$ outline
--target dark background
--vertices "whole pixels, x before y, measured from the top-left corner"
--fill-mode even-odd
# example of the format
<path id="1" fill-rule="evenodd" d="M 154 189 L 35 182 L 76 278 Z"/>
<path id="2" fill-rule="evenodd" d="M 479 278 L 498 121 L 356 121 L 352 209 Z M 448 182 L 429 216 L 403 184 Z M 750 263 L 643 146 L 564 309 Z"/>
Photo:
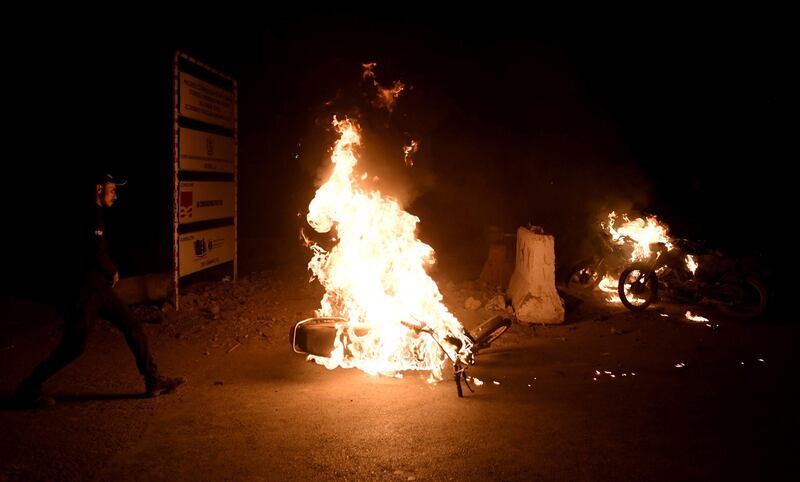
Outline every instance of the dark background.
<path id="1" fill-rule="evenodd" d="M 795 124 L 789 72 L 796 56 L 790 49 L 792 36 L 780 12 L 668 12 L 616 15 L 552 18 L 535 12 L 433 11 L 401 8 L 393 13 L 358 12 L 283 13 L 215 20 L 216 28 L 199 29 L 189 21 L 155 26 L 151 23 L 40 24 L 6 40 L 8 127 L 6 133 L 5 210 L 10 217 L 3 236 L 7 261 L 6 289 L 39 294 L 58 290 L 58 274 L 71 259 L 77 214 L 92 199 L 88 175 L 100 165 L 130 179 L 108 221 L 112 247 L 123 276 L 172 269 L 172 58 L 177 48 L 235 77 L 239 83 L 240 266 L 243 272 L 294 261 L 302 219 L 335 136 L 329 127 L 332 114 L 357 116 L 365 128 L 364 166 L 384 178 L 383 190 L 399 197 L 422 220 L 420 231 L 445 263 L 481 263 L 491 224 L 510 232 L 529 221 L 556 235 L 559 264 L 565 265 L 582 256 L 586 238 L 610 210 L 657 214 L 675 236 L 707 240 L 731 252 L 762 252 L 772 269 L 772 289 L 781 292 L 794 247 L 793 204 L 795 145 L 789 138 Z M 386 85 L 399 78 L 409 87 L 391 114 L 368 107 L 375 89 L 361 79 L 361 63 L 377 62 L 378 81 Z M 422 143 L 413 168 L 405 167 L 399 147 L 412 138 Z"/>

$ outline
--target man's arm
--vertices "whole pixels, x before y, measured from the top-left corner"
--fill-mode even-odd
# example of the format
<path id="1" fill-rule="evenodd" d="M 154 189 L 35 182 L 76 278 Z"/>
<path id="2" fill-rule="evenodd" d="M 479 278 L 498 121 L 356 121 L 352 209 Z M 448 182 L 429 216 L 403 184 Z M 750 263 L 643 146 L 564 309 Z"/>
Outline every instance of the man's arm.
<path id="1" fill-rule="evenodd" d="M 118 271 L 108 253 L 103 226 L 95 226 L 93 238 L 94 238 L 94 252 L 95 264 L 103 273 L 114 286 L 118 280 Z"/>

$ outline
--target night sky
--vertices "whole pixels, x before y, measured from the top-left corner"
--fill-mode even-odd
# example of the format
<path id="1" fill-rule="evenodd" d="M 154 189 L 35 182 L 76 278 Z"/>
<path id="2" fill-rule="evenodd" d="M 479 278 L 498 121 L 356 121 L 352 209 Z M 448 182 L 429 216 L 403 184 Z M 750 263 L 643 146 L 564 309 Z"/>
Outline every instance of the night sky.
<path id="1" fill-rule="evenodd" d="M 385 188 L 422 219 L 421 234 L 443 257 L 482 254 L 490 224 L 510 231 L 531 221 L 555 235 L 561 265 L 580 257 L 586 236 L 610 209 L 658 214 L 676 236 L 707 240 L 730 251 L 761 251 L 778 267 L 790 241 L 795 146 L 789 143 L 794 116 L 789 107 L 790 33 L 775 16 L 743 13 L 734 20 L 720 15 L 644 15 L 637 21 L 562 18 L 557 22 L 532 13 L 430 12 L 399 8 L 395 14 L 272 14 L 233 23 L 213 32 L 145 26 L 33 30 L 12 49 L 13 70 L 6 71 L 14 86 L 13 144 L 25 146 L 19 155 L 7 151 L 6 163 L 14 164 L 6 180 L 9 193 L 35 179 L 33 193 L 10 196 L 12 226 L 4 240 L 17 255 L 10 260 L 16 287 L 42 285 L 44 272 L 58 272 L 69 256 L 76 212 L 92 199 L 83 197 L 86 173 L 102 165 L 130 179 L 108 223 L 122 276 L 170 269 L 172 202 L 172 58 L 177 48 L 234 76 L 239 82 L 240 235 L 265 246 L 261 262 L 274 266 L 288 259 L 280 246 L 297 246 L 298 212 L 305 212 L 334 136 L 329 127 L 332 114 L 357 116 L 365 128 L 365 163 L 386 178 Z M 378 81 L 385 85 L 399 79 L 409 86 L 392 114 L 369 108 L 370 86 L 361 80 L 361 63 L 377 62 Z M 400 146 L 411 137 L 422 144 L 413 169 L 404 166 Z M 249 260 L 239 261 L 246 272 Z"/>

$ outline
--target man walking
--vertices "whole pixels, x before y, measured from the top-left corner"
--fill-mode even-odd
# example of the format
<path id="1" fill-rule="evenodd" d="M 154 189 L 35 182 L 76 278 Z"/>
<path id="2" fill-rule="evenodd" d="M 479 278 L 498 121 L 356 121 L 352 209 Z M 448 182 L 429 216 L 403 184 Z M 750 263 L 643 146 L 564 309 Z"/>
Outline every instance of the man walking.
<path id="1" fill-rule="evenodd" d="M 113 205 L 117 198 L 117 187 L 125 184 L 117 182 L 109 173 L 96 178 L 91 226 L 85 230 L 84 250 L 79 277 L 79 291 L 72 303 L 60 310 L 64 320 L 64 334 L 60 343 L 47 359 L 34 369 L 30 376 L 21 383 L 17 389 L 16 398 L 23 406 L 44 407 L 53 405 L 55 400 L 43 394 L 42 386 L 45 381 L 83 353 L 90 328 L 98 317 L 106 318 L 124 334 L 128 346 L 136 359 L 137 368 L 144 378 L 146 393 L 150 398 L 170 392 L 186 381 L 182 378 L 171 378 L 160 376 L 149 349 L 147 339 L 140 322 L 136 319 L 125 304 L 113 290 L 119 280 L 119 274 L 107 251 L 105 221 L 105 211 Z"/>

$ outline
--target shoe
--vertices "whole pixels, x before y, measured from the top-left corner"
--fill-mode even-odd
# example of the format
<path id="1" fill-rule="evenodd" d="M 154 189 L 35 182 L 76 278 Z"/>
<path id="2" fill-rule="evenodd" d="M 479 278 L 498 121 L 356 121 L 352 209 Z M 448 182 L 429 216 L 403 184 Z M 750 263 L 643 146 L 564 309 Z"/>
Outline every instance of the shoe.
<path id="1" fill-rule="evenodd" d="M 174 378 L 162 377 L 158 377 L 151 380 L 146 383 L 146 393 L 149 398 L 157 397 L 163 394 L 167 394 L 173 392 L 177 387 L 186 382 L 184 378 L 180 377 Z"/>

